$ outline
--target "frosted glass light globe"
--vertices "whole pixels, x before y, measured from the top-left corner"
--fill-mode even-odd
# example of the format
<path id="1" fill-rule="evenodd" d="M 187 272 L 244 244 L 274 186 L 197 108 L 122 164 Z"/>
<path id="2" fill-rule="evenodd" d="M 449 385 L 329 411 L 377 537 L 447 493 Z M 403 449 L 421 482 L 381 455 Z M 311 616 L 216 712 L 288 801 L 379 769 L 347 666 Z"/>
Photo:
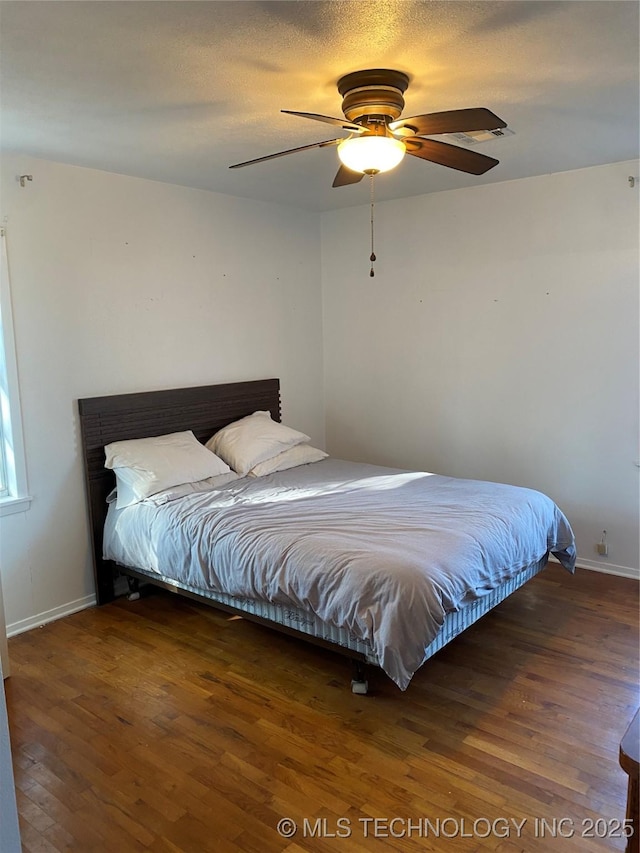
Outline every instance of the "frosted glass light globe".
<path id="1" fill-rule="evenodd" d="M 338 145 L 338 155 L 342 163 L 349 169 L 356 172 L 371 173 L 386 172 L 399 164 L 405 155 L 406 148 L 403 142 L 392 137 L 378 136 L 361 136 L 346 139 Z"/>

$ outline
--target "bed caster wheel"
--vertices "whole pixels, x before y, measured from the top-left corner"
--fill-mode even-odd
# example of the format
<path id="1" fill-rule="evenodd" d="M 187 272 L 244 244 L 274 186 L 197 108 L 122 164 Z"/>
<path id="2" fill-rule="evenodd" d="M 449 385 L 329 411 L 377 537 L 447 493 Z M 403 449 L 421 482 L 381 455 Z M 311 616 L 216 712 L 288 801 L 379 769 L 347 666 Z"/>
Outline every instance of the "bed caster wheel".
<path id="1" fill-rule="evenodd" d="M 139 583 L 138 579 L 134 577 L 128 576 L 127 581 L 129 589 L 127 596 L 128 601 L 135 601 L 140 599 Z"/>
<path id="2" fill-rule="evenodd" d="M 365 679 L 364 681 L 354 679 L 351 682 L 351 687 L 352 693 L 362 695 L 366 695 L 368 692 L 368 683 Z"/>

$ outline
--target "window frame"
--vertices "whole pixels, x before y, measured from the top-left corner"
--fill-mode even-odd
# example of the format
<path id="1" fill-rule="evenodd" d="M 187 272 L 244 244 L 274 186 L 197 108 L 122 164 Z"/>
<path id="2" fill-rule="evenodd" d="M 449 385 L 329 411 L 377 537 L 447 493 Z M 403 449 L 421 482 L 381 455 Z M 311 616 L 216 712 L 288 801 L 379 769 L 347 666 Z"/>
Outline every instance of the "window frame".
<path id="1" fill-rule="evenodd" d="M 28 492 L 18 375 L 14 331 L 7 242 L 7 228 L 3 225 L 0 229 L 0 442 L 1 462 L 6 480 L 6 490 L 0 494 L 0 517 L 27 510 L 31 502 L 31 497 Z"/>

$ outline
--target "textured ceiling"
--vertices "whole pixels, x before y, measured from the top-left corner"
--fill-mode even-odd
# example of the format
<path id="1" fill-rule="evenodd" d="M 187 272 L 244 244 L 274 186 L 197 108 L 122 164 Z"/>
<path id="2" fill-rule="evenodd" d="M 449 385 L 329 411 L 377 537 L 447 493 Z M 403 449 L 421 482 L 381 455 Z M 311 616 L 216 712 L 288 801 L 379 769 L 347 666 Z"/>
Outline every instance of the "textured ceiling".
<path id="1" fill-rule="evenodd" d="M 44 158 L 257 199 L 321 210 L 367 203 L 368 183 L 331 189 L 338 163 L 335 149 L 315 149 L 230 172 L 230 164 L 341 135 L 326 125 L 280 113 L 287 109 L 341 116 L 336 80 L 348 72 L 366 68 L 395 68 L 411 76 L 404 115 L 476 106 L 488 107 L 506 121 L 516 135 L 476 145 L 474 149 L 499 159 L 501 164 L 480 178 L 411 158 L 375 182 L 377 199 L 388 199 L 633 159 L 638 156 L 639 50 L 638 3 L 631 0 L 562 0 L 480 2 L 388 0 L 226 2 L 36 2 L 0 2 L 2 147 Z"/>

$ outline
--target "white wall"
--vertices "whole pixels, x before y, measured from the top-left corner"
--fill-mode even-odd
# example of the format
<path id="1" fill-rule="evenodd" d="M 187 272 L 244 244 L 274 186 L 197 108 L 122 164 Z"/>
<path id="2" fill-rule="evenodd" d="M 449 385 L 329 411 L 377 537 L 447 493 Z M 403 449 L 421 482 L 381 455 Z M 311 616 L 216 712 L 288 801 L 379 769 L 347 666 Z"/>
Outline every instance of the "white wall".
<path id="1" fill-rule="evenodd" d="M 583 565 L 630 573 L 638 571 L 638 197 L 626 179 L 640 170 L 634 162 L 389 202 L 376 206 L 377 275 L 368 277 L 369 209 L 365 206 L 322 215 L 302 211 L 17 156 L 3 155 L 0 218 L 6 218 L 30 492 L 35 498 L 29 511 L 0 519 L 0 564 L 9 633 L 87 605 L 93 596 L 75 400 L 79 397 L 274 376 L 281 377 L 284 418 L 324 446 L 323 353 L 328 448 L 334 455 L 526 485 L 546 491 L 562 506 L 576 529 Z M 598 557 L 593 550 L 604 528 L 608 531 L 609 558 Z M 20 188 L 19 174 L 33 174 L 33 181 Z"/>
<path id="2" fill-rule="evenodd" d="M 76 407 L 79 397 L 270 377 L 280 377 L 285 421 L 311 435 L 315 444 L 324 445 L 320 270 L 320 231 L 318 215 L 252 201 L 17 156 L 3 155 L 0 216 L 6 223 L 29 486 L 34 499 L 29 511 L 0 519 L 0 558 L 7 625 L 10 634 L 89 603 L 93 595 Z M 31 173 L 34 179 L 21 188 L 16 177 Z"/>
<path id="3" fill-rule="evenodd" d="M 376 206 L 376 277 L 369 278 L 369 208 L 361 207 L 322 214 L 322 252 L 327 448 L 333 455 L 465 477 L 501 481 L 541 489 L 558 502 L 576 529 L 581 565 L 638 575 L 638 247 L 639 219 L 638 184 L 631 190 L 627 176 L 639 174 L 638 162 L 631 162 L 388 202 Z M 594 546 L 606 528 L 610 556 L 598 557 Z"/>

